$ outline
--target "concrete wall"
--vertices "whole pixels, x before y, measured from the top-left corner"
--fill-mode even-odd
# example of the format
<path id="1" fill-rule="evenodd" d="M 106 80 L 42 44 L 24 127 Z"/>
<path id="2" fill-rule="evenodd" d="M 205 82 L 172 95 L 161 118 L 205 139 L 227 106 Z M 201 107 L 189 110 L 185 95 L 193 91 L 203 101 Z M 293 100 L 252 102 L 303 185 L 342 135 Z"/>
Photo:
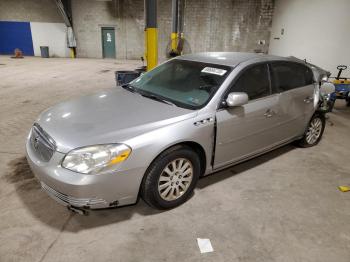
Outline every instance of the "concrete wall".
<path id="1" fill-rule="evenodd" d="M 0 20 L 5 21 L 19 21 L 42 22 L 50 22 L 57 23 L 64 22 L 55 4 L 54 0 L 0 0 Z"/>
<path id="2" fill-rule="evenodd" d="M 131 59 L 140 58 L 143 54 L 143 43 L 144 39 L 143 32 L 144 27 L 143 12 L 143 0 L 129 0 L 107 1 L 85 0 L 72 0 L 72 7 L 73 27 L 76 35 L 77 43 L 77 53 L 79 57 L 87 57 L 102 58 L 102 50 L 101 27 L 115 27 L 116 53 L 118 59 Z"/>
<path id="3" fill-rule="evenodd" d="M 270 36 L 270 29 L 272 22 L 273 0 L 185 0 L 185 37 L 188 41 L 191 52 L 210 51 L 244 51 L 253 52 L 257 50 L 267 53 Z M 111 1 L 81 0 L 72 0 L 73 21 L 78 45 L 77 49 L 79 57 L 102 57 L 101 26 L 114 26 L 116 31 L 116 53 L 118 59 L 138 59 L 144 52 L 144 0 L 117 0 Z M 170 40 L 171 22 L 171 0 L 158 0 L 159 53 L 160 60 L 164 60 L 167 46 Z M 257 45 L 260 40 L 265 44 Z"/>
<path id="4" fill-rule="evenodd" d="M 49 50 L 50 56 L 55 57 L 69 57 L 69 53 L 70 51 L 67 45 L 66 39 L 67 29 L 66 25 L 63 23 L 50 23 L 32 22 L 30 23 L 33 41 L 34 53 L 35 56 L 40 56 L 41 54 L 40 50 L 40 46 L 49 46 Z"/>
<path id="5" fill-rule="evenodd" d="M 349 47 L 350 39 L 349 29 L 350 23 L 350 17 L 349 13 L 350 7 L 350 0 L 336 0 L 332 1 L 326 0 L 276 0 L 275 13 L 273 18 L 273 22 L 269 53 L 278 55 L 287 56 L 292 55 L 307 60 L 328 70 L 335 74 L 337 65 L 341 64 L 350 65 L 350 51 Z M 285 31 L 281 35 L 281 29 Z"/>
<path id="6" fill-rule="evenodd" d="M 191 46 L 192 51 L 196 52 L 203 51 L 242 51 L 253 52 L 255 49 L 267 53 L 270 36 L 270 28 L 272 23 L 273 7 L 273 0 L 205 0 L 201 1 L 187 0 L 185 12 L 185 35 Z M 262 45 L 257 44 L 261 40 L 266 43 Z"/>
<path id="7" fill-rule="evenodd" d="M 54 0 L 0 0 L 0 21 L 25 22 L 30 22 L 31 33 L 35 56 L 40 56 L 40 46 L 49 46 L 50 56 L 65 57 L 69 57 L 69 50 L 66 43 L 66 36 L 67 28 L 60 13 L 59 12 Z M 17 43 L 20 47 L 20 43 Z"/>

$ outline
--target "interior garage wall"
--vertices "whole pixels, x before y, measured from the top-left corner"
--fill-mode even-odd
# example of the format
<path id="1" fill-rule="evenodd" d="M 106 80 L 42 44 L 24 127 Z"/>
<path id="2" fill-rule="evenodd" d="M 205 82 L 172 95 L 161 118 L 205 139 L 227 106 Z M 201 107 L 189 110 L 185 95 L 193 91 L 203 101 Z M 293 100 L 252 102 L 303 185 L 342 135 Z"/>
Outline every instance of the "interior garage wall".
<path id="1" fill-rule="evenodd" d="M 349 46 L 350 40 L 349 28 L 350 24 L 350 17 L 349 13 L 350 7 L 350 0 L 335 0 L 331 1 L 327 0 L 276 0 L 273 21 L 269 53 L 277 55 L 287 56 L 292 55 L 302 59 L 305 59 L 330 71 L 335 75 L 337 71 L 336 66 L 341 64 L 350 65 L 350 50 Z"/>
<path id="2" fill-rule="evenodd" d="M 67 28 L 65 24 L 61 23 L 50 23 L 34 22 L 30 23 L 33 41 L 34 53 L 35 56 L 40 56 L 41 54 L 40 50 L 40 46 L 49 46 L 50 56 L 55 57 L 69 57 L 70 50 L 67 46 L 66 36 L 67 32 Z"/>
<path id="3" fill-rule="evenodd" d="M 0 54 L 4 54 L 9 55 L 14 53 L 14 49 L 19 48 L 25 56 L 29 55 L 30 56 L 34 56 L 33 43 L 30 24 L 29 22 L 5 21 L 0 21 Z"/>
<path id="4" fill-rule="evenodd" d="M 115 29 L 116 49 L 116 55 L 118 59 L 131 59 L 140 58 L 143 54 L 143 42 L 144 38 L 143 34 L 144 26 L 143 0 L 129 0 L 107 1 L 85 0 L 71 0 L 72 9 L 73 25 L 77 42 L 77 53 L 78 57 L 102 58 L 102 50 L 101 27 L 112 27 Z"/>
<path id="5" fill-rule="evenodd" d="M 5 21 L 18 21 L 47 22 L 51 22 L 55 23 L 64 22 L 60 15 L 54 1 L 55 0 L 0 0 L 0 20 Z"/>
<path id="6" fill-rule="evenodd" d="M 229 51 L 252 52 L 256 51 L 267 52 L 270 36 L 270 30 L 272 22 L 273 8 L 273 0 L 204 0 L 200 1 L 192 0 L 187 0 L 185 12 L 185 35 L 190 43 L 192 51 L 196 52 L 205 51 Z M 259 45 L 259 40 L 262 43 Z"/>
<path id="7" fill-rule="evenodd" d="M 273 0 L 185 0 L 184 36 L 189 41 L 191 52 L 212 51 L 243 51 L 252 52 L 256 51 L 267 52 L 270 38 L 270 31 L 274 6 Z M 91 57 L 102 58 L 101 26 L 115 27 L 116 39 L 116 54 L 118 59 L 139 59 L 144 54 L 144 0 L 119 0 L 107 1 L 85 0 L 72 0 L 73 26 L 75 30 L 77 41 L 77 53 L 79 57 Z M 165 60 L 166 48 L 170 40 L 171 22 L 171 0 L 158 0 L 158 18 L 159 56 L 160 60 Z"/>
<path id="8" fill-rule="evenodd" d="M 40 56 L 40 46 L 49 46 L 50 52 L 50 56 L 67 57 L 69 56 L 69 50 L 66 43 L 66 34 L 67 28 L 58 10 L 54 0 L 18 0 L 14 1 L 10 0 L 0 0 L 0 24 L 2 20 L 2 27 L 8 25 L 7 27 L 0 31 L 0 41 L 8 41 L 11 45 L 6 46 L 7 49 L 11 49 L 11 54 L 15 48 L 22 47 L 23 45 L 22 41 L 27 38 L 22 37 L 21 32 L 17 30 L 13 25 L 19 22 L 25 22 L 30 24 L 30 32 L 35 56 Z M 25 51 L 24 55 L 32 55 L 34 54 Z M 10 52 L 2 52 L 0 49 L 0 54 L 7 54 Z M 15 40 L 13 40 L 15 34 L 16 36 Z"/>

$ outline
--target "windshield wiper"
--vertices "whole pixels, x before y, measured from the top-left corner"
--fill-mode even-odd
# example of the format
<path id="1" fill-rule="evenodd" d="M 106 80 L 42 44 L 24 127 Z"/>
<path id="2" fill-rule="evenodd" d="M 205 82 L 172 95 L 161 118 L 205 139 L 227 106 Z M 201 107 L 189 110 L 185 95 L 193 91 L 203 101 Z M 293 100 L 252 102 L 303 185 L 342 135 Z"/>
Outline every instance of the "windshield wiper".
<path id="1" fill-rule="evenodd" d="M 123 88 L 129 91 L 134 93 L 137 92 L 136 88 L 130 84 L 125 84 L 121 86 Z"/>
<path id="2" fill-rule="evenodd" d="M 142 93 L 140 89 L 138 89 L 130 84 L 125 84 L 121 86 L 121 87 L 133 93 L 139 93 L 141 96 L 155 100 L 169 105 L 175 105 L 175 104 L 165 99 L 161 98 L 161 97 L 156 95 L 143 92 Z"/>
<path id="3" fill-rule="evenodd" d="M 151 94 L 141 93 L 142 96 L 158 101 L 169 105 L 175 105 L 175 104 L 158 96 L 153 94 Z"/>

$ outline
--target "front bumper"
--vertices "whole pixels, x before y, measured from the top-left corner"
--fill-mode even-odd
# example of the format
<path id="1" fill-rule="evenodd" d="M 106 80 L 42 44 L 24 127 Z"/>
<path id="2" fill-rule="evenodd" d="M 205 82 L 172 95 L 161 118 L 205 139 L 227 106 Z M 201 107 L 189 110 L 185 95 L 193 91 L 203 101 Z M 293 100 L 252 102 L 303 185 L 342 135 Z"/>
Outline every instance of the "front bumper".
<path id="1" fill-rule="evenodd" d="M 97 175 L 86 175 L 78 173 L 62 168 L 61 161 L 65 155 L 56 151 L 48 162 L 44 162 L 38 156 L 29 139 L 26 144 L 27 159 L 32 171 L 40 182 L 43 190 L 51 197 L 60 203 L 66 206 L 70 206 L 95 209 L 133 204 L 137 201 L 139 189 L 146 168 L 126 168 L 123 165 L 123 170 L 117 171 L 111 174 Z"/>
<path id="2" fill-rule="evenodd" d="M 89 207 L 87 208 L 94 207 L 103 207 L 107 206 L 108 204 L 104 199 L 90 198 L 77 198 L 70 196 L 64 194 L 59 192 L 45 184 L 44 182 L 40 181 L 41 187 L 49 196 L 58 202 L 65 206 L 84 207 Z M 117 205 L 118 202 L 112 203 L 116 205 Z M 112 204 L 108 205 L 112 206 Z"/>

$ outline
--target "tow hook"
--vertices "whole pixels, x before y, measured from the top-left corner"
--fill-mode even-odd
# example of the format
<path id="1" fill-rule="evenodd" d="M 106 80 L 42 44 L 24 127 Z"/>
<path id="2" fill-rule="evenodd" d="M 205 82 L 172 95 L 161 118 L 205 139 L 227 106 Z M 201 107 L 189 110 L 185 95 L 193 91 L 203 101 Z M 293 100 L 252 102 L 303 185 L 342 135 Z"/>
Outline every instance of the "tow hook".
<path id="1" fill-rule="evenodd" d="M 67 209 L 72 212 L 74 213 L 78 213 L 77 214 L 86 216 L 90 213 L 85 209 L 83 209 L 71 206 L 67 206 Z"/>

